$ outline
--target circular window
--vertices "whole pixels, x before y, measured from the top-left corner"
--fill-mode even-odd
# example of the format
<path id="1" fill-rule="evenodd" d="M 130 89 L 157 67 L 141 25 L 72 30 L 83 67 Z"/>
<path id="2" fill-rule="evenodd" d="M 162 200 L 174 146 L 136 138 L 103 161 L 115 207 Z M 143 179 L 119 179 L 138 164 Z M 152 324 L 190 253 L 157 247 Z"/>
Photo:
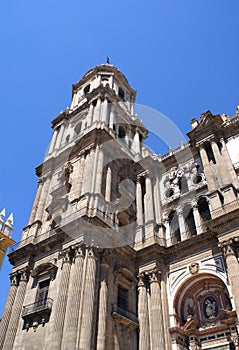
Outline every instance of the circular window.
<path id="1" fill-rule="evenodd" d="M 171 188 L 167 190 L 165 194 L 166 197 L 169 198 L 173 196 L 174 192 L 175 191 Z"/>
<path id="2" fill-rule="evenodd" d="M 198 174 L 198 175 L 194 177 L 193 182 L 194 184 L 198 184 L 202 182 L 203 178 L 202 175 Z"/>

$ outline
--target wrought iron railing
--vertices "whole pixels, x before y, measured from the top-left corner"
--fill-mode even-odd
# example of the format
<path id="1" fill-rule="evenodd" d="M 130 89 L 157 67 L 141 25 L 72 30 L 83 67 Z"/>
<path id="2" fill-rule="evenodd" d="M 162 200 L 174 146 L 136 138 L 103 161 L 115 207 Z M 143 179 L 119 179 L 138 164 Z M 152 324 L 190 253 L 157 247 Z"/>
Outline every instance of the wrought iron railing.
<path id="1" fill-rule="evenodd" d="M 22 317 L 24 317 L 34 313 L 38 313 L 42 311 L 49 310 L 49 312 L 52 308 L 53 300 L 50 298 L 46 298 L 48 299 L 38 301 L 27 305 L 25 306 L 23 306 Z"/>

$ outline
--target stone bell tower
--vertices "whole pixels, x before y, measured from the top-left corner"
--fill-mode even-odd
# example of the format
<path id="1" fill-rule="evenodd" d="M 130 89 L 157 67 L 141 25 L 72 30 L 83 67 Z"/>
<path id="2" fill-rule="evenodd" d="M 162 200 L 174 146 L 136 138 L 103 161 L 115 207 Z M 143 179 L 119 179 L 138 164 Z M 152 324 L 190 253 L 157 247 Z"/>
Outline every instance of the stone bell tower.
<path id="1" fill-rule="evenodd" d="M 147 130 L 133 113 L 136 94 L 122 73 L 109 63 L 91 69 L 72 89 L 72 105 L 53 120 L 52 127 L 54 132 L 49 149 L 43 164 L 37 167 L 36 172 L 39 178 L 37 193 L 28 224 L 24 229 L 21 242 L 15 251 L 10 254 L 10 260 L 13 265 L 12 284 L 7 305 L 8 312 L 4 314 L 2 325 L 1 342 L 3 349 L 21 349 L 29 347 L 40 349 L 113 349 L 116 341 L 122 346 L 136 348 L 138 323 L 136 315 L 136 280 L 132 245 L 135 239 L 136 209 L 135 197 L 137 174 L 142 168 L 133 158 L 142 156 L 142 142 L 147 136 Z"/>
<path id="2" fill-rule="evenodd" d="M 239 339 L 238 319 L 239 315 L 239 193 L 238 189 L 239 169 L 239 108 L 235 116 L 213 115 L 209 111 L 201 115 L 200 121 L 193 120 L 188 142 L 162 156 L 152 153 L 144 144 L 149 132 L 134 113 L 136 94 L 123 74 L 115 67 L 107 63 L 91 69 L 72 89 L 72 102 L 70 108 L 61 113 L 52 121 L 53 137 L 44 162 L 36 168 L 38 187 L 28 225 L 23 230 L 22 239 L 8 257 L 14 268 L 10 276 L 11 284 L 4 314 L 0 326 L 0 349 L 9 350 L 126 350 L 171 350 L 238 349 Z"/>

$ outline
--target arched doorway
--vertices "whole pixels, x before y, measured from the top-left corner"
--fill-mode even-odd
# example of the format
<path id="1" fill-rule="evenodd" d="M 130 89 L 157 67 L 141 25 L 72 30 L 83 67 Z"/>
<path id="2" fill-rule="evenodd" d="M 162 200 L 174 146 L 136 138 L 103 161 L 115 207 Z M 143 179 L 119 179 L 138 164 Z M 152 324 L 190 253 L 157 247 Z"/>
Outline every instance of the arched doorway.
<path id="1" fill-rule="evenodd" d="M 234 349 L 233 339 L 237 336 L 236 325 L 236 312 L 232 308 L 227 288 L 220 278 L 210 274 L 197 274 L 185 282 L 179 289 L 175 297 L 174 303 L 175 317 L 176 323 L 175 327 L 171 327 L 170 330 L 174 344 L 184 349 Z M 196 273 L 197 267 L 196 263 L 192 265 L 192 273 Z"/>

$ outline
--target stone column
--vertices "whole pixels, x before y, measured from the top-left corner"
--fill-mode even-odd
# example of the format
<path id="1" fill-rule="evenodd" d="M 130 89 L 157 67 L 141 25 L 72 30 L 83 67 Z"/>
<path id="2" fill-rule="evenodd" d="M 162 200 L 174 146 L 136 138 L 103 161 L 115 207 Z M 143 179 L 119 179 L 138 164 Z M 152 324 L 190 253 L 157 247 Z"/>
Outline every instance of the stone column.
<path id="1" fill-rule="evenodd" d="M 145 180 L 146 182 L 146 192 L 144 198 L 145 218 L 145 229 L 146 229 L 145 233 L 146 239 L 150 237 L 154 234 L 154 230 L 153 226 L 154 222 L 154 207 L 153 203 L 152 186 L 151 178 L 148 176 L 147 175 Z"/>
<path id="2" fill-rule="evenodd" d="M 164 327 L 162 311 L 161 291 L 160 284 L 160 276 L 156 267 L 153 271 L 148 272 L 150 285 L 150 309 L 149 311 L 151 315 L 150 320 L 151 350 L 160 350 L 164 349 Z"/>
<path id="3" fill-rule="evenodd" d="M 136 188 L 136 197 L 137 215 L 137 221 L 138 225 L 143 225 L 143 215 L 144 215 L 143 211 L 143 207 L 142 200 L 143 200 L 142 195 L 142 189 L 141 182 L 140 178 L 137 179 Z"/>
<path id="4" fill-rule="evenodd" d="M 78 328 L 78 324 L 80 305 L 81 297 L 82 275 L 83 271 L 84 255 L 83 248 L 80 244 L 73 247 L 75 254 L 72 265 L 70 275 L 69 289 L 68 294 L 63 333 L 62 343 L 61 350 L 69 350 L 76 349 Z"/>
<path id="5" fill-rule="evenodd" d="M 136 153 L 140 153 L 141 148 L 139 134 L 138 130 L 136 128 L 134 137 L 133 142 L 133 148 Z"/>
<path id="6" fill-rule="evenodd" d="M 108 101 L 106 97 L 102 103 L 102 107 L 101 120 L 106 123 L 108 122 Z"/>
<path id="7" fill-rule="evenodd" d="M 147 295 L 147 291 L 145 283 L 145 278 L 144 274 L 140 273 L 138 276 L 139 280 L 138 285 L 138 307 L 139 329 L 139 350 L 150 350 L 150 340 L 149 321 L 149 315 L 148 306 Z"/>
<path id="8" fill-rule="evenodd" d="M 101 274 L 100 281 L 99 301 L 98 314 L 98 324 L 97 345 L 97 350 L 106 350 L 106 344 L 107 322 L 107 307 L 108 299 L 107 301 L 108 289 L 108 265 L 107 263 L 103 263 L 101 264 L 100 273 Z"/>
<path id="9" fill-rule="evenodd" d="M 188 238 L 187 235 L 185 221 L 182 210 L 177 210 L 178 220 L 180 233 L 181 235 L 181 240 L 184 240 Z"/>
<path id="10" fill-rule="evenodd" d="M 14 273 L 10 275 L 11 283 L 10 291 L 9 292 L 8 297 L 2 318 L 1 322 L 0 323 L 0 349 L 2 349 L 5 337 L 8 327 L 10 319 L 12 312 L 12 310 L 14 303 L 17 291 L 18 282 L 16 273 Z"/>
<path id="11" fill-rule="evenodd" d="M 100 119 L 100 113 L 101 103 L 101 99 L 99 98 L 97 98 L 97 102 L 95 107 L 94 110 L 93 117 L 93 121 L 99 121 Z"/>
<path id="12" fill-rule="evenodd" d="M 38 182 L 38 186 L 36 195 L 34 203 L 31 214 L 29 221 L 29 223 L 27 224 L 31 225 L 35 220 L 36 215 L 38 208 L 39 203 L 42 191 L 43 186 L 42 179 L 39 179 Z"/>
<path id="13" fill-rule="evenodd" d="M 49 149 L 48 154 L 51 154 L 53 151 L 55 146 L 57 135 L 58 134 L 56 130 L 55 130 L 51 141 Z"/>
<path id="14" fill-rule="evenodd" d="M 51 336 L 51 341 L 46 340 L 46 349 L 53 350 L 57 350 L 61 349 L 61 344 L 63 332 L 64 322 L 66 313 L 67 299 L 68 293 L 69 281 L 71 266 L 70 253 L 70 249 L 67 249 L 62 252 L 63 257 L 61 277 L 60 285 L 55 307 L 54 319 L 53 330 Z"/>
<path id="15" fill-rule="evenodd" d="M 216 189 L 216 188 L 212 174 L 210 165 L 208 159 L 206 151 L 202 145 L 199 145 L 200 156 L 201 158 L 202 163 L 204 170 L 205 175 L 208 186 L 209 191 L 215 191 Z"/>
<path id="16" fill-rule="evenodd" d="M 202 221 L 201 217 L 199 213 L 197 204 L 195 202 L 193 205 L 193 212 L 194 220 L 196 228 L 197 235 L 202 233 L 204 230 L 203 231 L 204 225 Z"/>
<path id="17" fill-rule="evenodd" d="M 29 272 L 28 268 L 24 268 L 23 270 L 19 271 L 20 279 L 15 298 L 14 303 L 12 307 L 11 315 L 8 326 L 3 347 L 4 350 L 12 350 L 14 344 L 15 338 L 17 331 L 24 301 L 26 288 L 29 276 Z"/>
<path id="18" fill-rule="evenodd" d="M 105 199 L 106 201 L 110 201 L 111 199 L 111 189 L 112 173 L 111 168 L 112 167 L 108 166 L 106 174 L 106 182 L 105 195 Z"/>
<path id="19" fill-rule="evenodd" d="M 109 122 L 109 126 L 112 130 L 113 129 L 115 116 L 115 109 L 113 103 L 111 103 L 110 115 Z"/>
<path id="20" fill-rule="evenodd" d="M 224 160 L 222 160 L 218 145 L 216 141 L 217 140 L 212 140 L 211 143 L 211 145 L 215 160 L 216 160 L 217 168 L 217 174 L 219 181 L 220 179 L 221 186 L 228 184 L 229 180 L 228 182 L 227 170 L 224 163 Z"/>
<path id="21" fill-rule="evenodd" d="M 164 219 L 165 235 L 166 244 L 167 246 L 172 244 L 172 239 L 170 230 L 170 226 L 169 221 L 168 219 Z"/>
<path id="22" fill-rule="evenodd" d="M 41 193 L 39 200 L 39 204 L 36 213 L 35 221 L 40 220 L 38 221 L 42 221 L 43 213 L 44 213 L 45 205 L 47 197 L 49 190 L 50 182 L 50 178 L 51 177 L 47 176 L 42 179 L 42 181 L 43 181 Z"/>
<path id="23" fill-rule="evenodd" d="M 87 122 L 88 120 L 87 126 L 90 126 L 92 124 L 93 114 L 94 107 L 92 103 L 91 102 L 89 109 L 89 110 L 87 118 Z"/>
<path id="24" fill-rule="evenodd" d="M 103 168 L 104 155 L 102 150 L 100 145 L 99 147 L 98 145 L 98 154 L 96 168 L 96 173 L 95 184 L 94 193 L 101 193 L 102 178 Z"/>
<path id="25" fill-rule="evenodd" d="M 226 144 L 223 138 L 221 138 L 220 141 L 222 145 L 222 158 L 224 159 L 224 163 L 226 162 L 227 167 L 223 167 L 227 170 L 229 177 L 229 182 L 230 182 L 236 187 L 234 188 L 238 188 L 238 180 L 234 167 L 232 163 L 232 161 L 228 152 Z"/>
<path id="26" fill-rule="evenodd" d="M 235 240 L 231 239 L 230 240 L 219 243 L 218 246 L 222 249 L 227 268 L 227 272 L 233 297 L 235 305 L 238 320 L 239 318 L 239 266 L 236 254 L 235 246 L 234 244 Z M 239 238 L 236 238 L 237 241 L 239 241 Z"/>
<path id="27" fill-rule="evenodd" d="M 82 304 L 81 330 L 80 333 L 78 350 L 91 350 L 93 345 L 92 344 L 93 337 L 94 331 L 94 309 L 95 293 L 96 271 L 96 257 L 94 253 L 93 248 L 89 248 L 87 252 L 87 267 L 85 281 L 84 290 L 84 294 Z"/>
<path id="28" fill-rule="evenodd" d="M 60 128 L 57 138 L 55 146 L 55 149 L 59 149 L 61 144 L 62 139 L 64 131 L 64 125 L 63 123 L 60 127 Z"/>
<path id="29" fill-rule="evenodd" d="M 93 150 L 89 150 L 86 156 L 83 177 L 82 194 L 90 193 L 91 189 L 92 182 L 92 178 L 93 174 L 92 175 L 94 162 Z"/>

